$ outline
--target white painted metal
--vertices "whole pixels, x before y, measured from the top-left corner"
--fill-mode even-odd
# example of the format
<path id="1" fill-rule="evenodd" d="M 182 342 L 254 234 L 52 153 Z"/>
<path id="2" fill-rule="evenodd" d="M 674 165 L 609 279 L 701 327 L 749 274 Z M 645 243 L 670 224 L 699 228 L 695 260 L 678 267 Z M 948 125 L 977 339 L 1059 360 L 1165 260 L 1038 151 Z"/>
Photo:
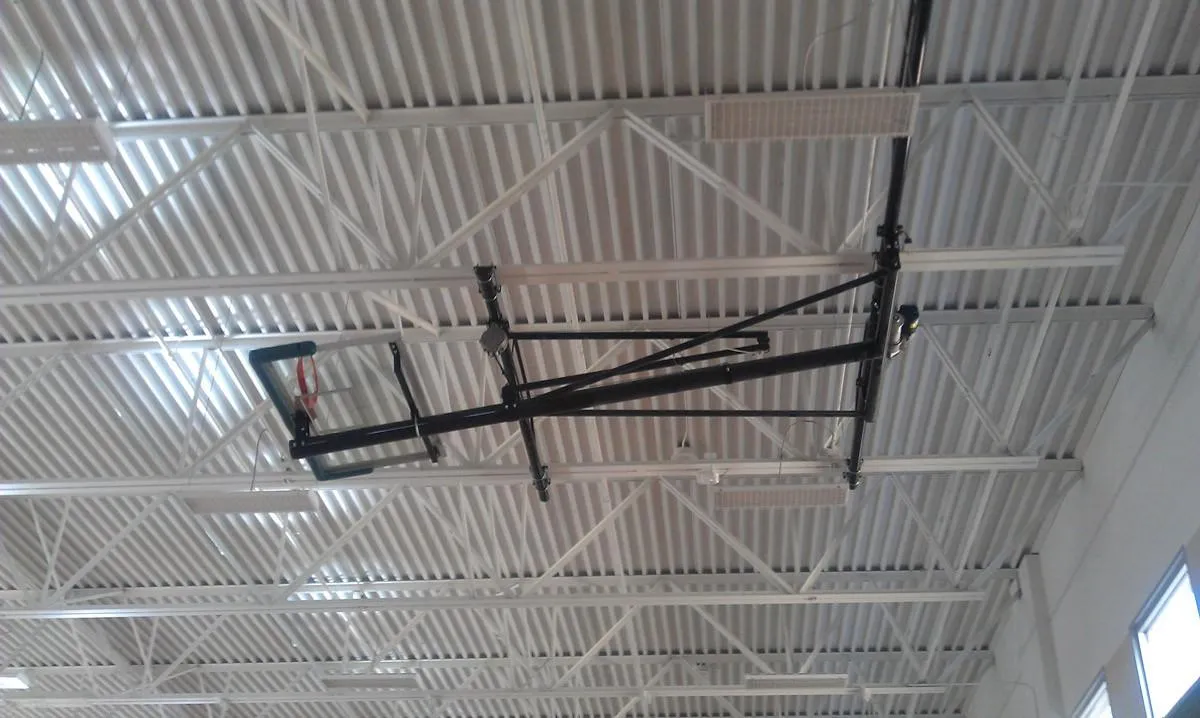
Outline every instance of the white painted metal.
<path id="1" fill-rule="evenodd" d="M 349 86 L 347 82 L 339 76 L 322 53 L 316 49 L 313 45 L 270 0 L 254 0 L 257 11 L 273 23 L 293 47 L 302 53 L 305 58 L 354 110 L 363 123 L 368 121 L 370 113 L 363 98 Z"/>
<path id="2" fill-rule="evenodd" d="M 208 167 L 240 139 L 242 124 L 237 124 L 235 128 L 218 139 L 186 165 L 167 179 L 156 186 L 98 234 L 54 266 L 46 275 L 47 281 L 65 278 L 81 266 L 91 257 L 119 236 L 128 227 L 139 219 L 180 186 Z"/>
<path id="3" fill-rule="evenodd" d="M 531 102 L 504 105 L 470 106 L 450 106 L 373 110 L 366 122 L 352 112 L 321 112 L 317 114 L 318 127 L 322 132 L 490 125 L 528 125 L 536 120 Z M 1053 105 L 1061 102 L 1067 90 L 1067 81 L 1058 78 L 1034 81 L 1007 81 L 927 85 L 918 88 L 921 108 L 933 109 L 959 102 L 968 93 L 988 105 L 1024 106 Z M 589 121 L 608 110 L 632 113 L 648 119 L 661 118 L 702 117 L 708 99 L 702 96 L 679 95 L 674 97 L 630 98 L 615 100 L 584 100 L 550 103 L 545 108 L 547 122 L 568 122 Z M 135 120 L 114 122 L 112 128 L 114 136 L 120 142 L 155 139 L 222 135 L 231 130 L 237 121 L 224 118 L 182 118 L 175 120 Z M 1142 102 L 1189 100 L 1200 96 L 1200 80 L 1191 75 L 1137 77 L 1130 95 L 1133 100 Z M 1098 77 L 1082 80 L 1074 97 L 1075 103 L 1106 103 L 1117 99 L 1121 84 L 1118 78 Z M 303 112 L 254 117 L 253 125 L 265 134 L 308 132 L 308 120 Z M 786 95 L 775 93 L 739 93 L 748 99 L 786 99 Z"/>
<path id="4" fill-rule="evenodd" d="M 809 476 L 820 477 L 841 472 L 842 466 L 839 460 L 776 460 L 691 462 L 685 463 L 661 462 L 585 465 L 553 465 L 552 474 L 557 483 L 592 482 L 614 480 L 638 480 L 658 476 L 694 476 L 700 472 L 716 471 L 724 479 L 781 475 L 791 477 Z M 261 472 L 254 478 L 259 489 L 314 491 L 322 492 L 352 489 L 377 489 L 402 486 L 411 488 L 437 486 L 499 486 L 526 483 L 529 477 L 526 468 L 514 466 L 478 468 L 386 468 L 364 478 L 351 478 L 325 483 L 314 483 L 306 475 L 286 472 Z M 222 475 L 200 474 L 187 478 L 169 477 L 67 477 L 39 480 L 10 481 L 0 484 L 0 497 L 41 496 L 131 496 L 173 492 L 185 495 L 190 492 L 249 491 L 251 475 L 247 473 Z M 1047 459 L 1036 456 L 939 456 L 868 457 L 863 464 L 863 474 L 971 474 L 992 471 L 1055 473 L 1080 471 L 1083 464 L 1077 459 Z"/>
<path id="5" fill-rule="evenodd" d="M 737 686 L 696 686 L 641 688 L 570 689 L 527 691 L 472 691 L 457 693 L 421 690 L 395 690 L 357 691 L 345 689 L 316 692 L 297 691 L 283 692 L 167 694 L 58 696 L 18 695 L 7 699 L 14 707 L 69 708 L 136 706 L 159 706 L 284 704 L 385 703 L 450 699 L 473 700 L 516 700 L 625 699 L 644 696 L 649 699 L 689 697 L 822 696 L 855 696 L 861 691 L 867 691 L 876 696 L 940 695 L 950 687 L 943 685 L 914 686 L 893 684 L 866 684 L 840 689 L 829 688 L 753 689 Z"/>
<path id="6" fill-rule="evenodd" d="M 632 113 L 626 112 L 621 120 L 652 146 L 667 154 L 671 159 L 694 174 L 740 207 L 768 228 L 774 230 L 783 241 L 804 252 L 817 254 L 823 250 L 821 246 L 795 229 L 783 219 L 697 158 L 681 146 L 664 135 L 643 119 Z"/>
<path id="7" fill-rule="evenodd" d="M 339 331 L 260 332 L 212 337 L 199 336 L 166 337 L 146 339 L 77 339 L 0 343 L 0 358 L 11 359 L 19 358 L 159 353 L 164 345 L 177 352 L 223 348 L 228 351 L 246 350 L 296 341 L 315 341 L 326 352 L 347 346 L 384 343 L 402 336 L 400 329 L 364 329 Z M 1053 322 L 1108 322 L 1149 320 L 1153 315 L 1152 306 L 1136 304 L 1060 307 L 1053 315 Z M 843 329 L 849 325 L 862 326 L 866 316 L 862 313 L 829 312 L 820 314 L 801 314 L 769 320 L 758 326 L 767 330 L 785 332 Z M 617 321 L 580 322 L 578 331 L 711 330 L 713 322 L 707 319 L 660 319 L 633 322 Z M 996 309 L 946 309 L 922 311 L 920 322 L 923 327 L 942 326 L 990 325 L 998 322 L 1002 311 Z M 437 331 L 403 331 L 403 341 L 410 345 L 437 343 L 472 343 L 478 341 L 482 329 L 475 327 L 436 327 Z M 1039 322 L 1045 314 L 1041 309 L 1029 307 L 1013 309 L 1007 318 L 1010 324 L 1027 324 Z M 560 330 L 559 323 L 534 322 L 514 324 L 513 331 Z"/>
<path id="8" fill-rule="evenodd" d="M 86 283 L 15 285 L 0 296 L 0 307 L 9 307 L 80 302 L 276 294 L 308 294 L 325 292 L 410 291 L 471 287 L 476 282 L 470 271 L 458 268 L 386 270 L 130 280 L 115 280 Z M 669 278 L 677 280 L 730 279 L 761 277 L 800 277 L 827 274 L 856 274 L 873 268 L 869 254 L 859 252 L 833 254 L 754 258 L 742 257 L 719 259 L 529 265 L 504 267 L 498 273 L 505 287 L 647 281 Z M 1114 266 L 1124 257 L 1124 247 L 1085 247 L 1063 246 L 1014 249 L 970 249 L 914 250 L 904 254 L 904 270 L 911 272 L 952 272 L 1030 268 Z M 423 267 L 431 262 L 428 256 L 417 264 Z"/>

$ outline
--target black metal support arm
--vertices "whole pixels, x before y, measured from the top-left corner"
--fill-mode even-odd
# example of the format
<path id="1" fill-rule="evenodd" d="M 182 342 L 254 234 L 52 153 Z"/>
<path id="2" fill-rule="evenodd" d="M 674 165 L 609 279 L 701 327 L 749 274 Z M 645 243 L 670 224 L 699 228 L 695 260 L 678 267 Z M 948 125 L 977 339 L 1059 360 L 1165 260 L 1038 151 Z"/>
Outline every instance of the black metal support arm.
<path id="1" fill-rule="evenodd" d="M 871 312 L 864 333 L 864 340 L 873 344 L 878 351 L 872 359 L 860 365 L 855 390 L 855 417 L 845 477 L 851 488 L 856 488 L 860 480 L 866 425 L 875 419 L 881 386 L 883 368 L 895 307 L 900 252 L 904 230 L 899 221 L 908 159 L 909 141 L 907 135 L 893 138 L 890 174 L 883 222 L 877 229 L 881 245 L 876 255 L 876 264 L 887 272 L 875 282 L 871 303 Z M 899 74 L 898 85 L 904 89 L 918 86 L 932 12 L 932 0 L 912 0 L 906 29 L 905 42 Z"/>
<path id="2" fill-rule="evenodd" d="M 549 478 L 547 465 L 542 462 L 537 444 L 533 416 L 518 416 L 517 420 L 534 486 L 541 502 L 549 501 Z M 507 411 L 514 410 L 521 405 L 525 394 L 517 368 L 514 345 L 511 339 L 502 344 L 495 353 L 506 385 L 501 388 L 502 407 Z M 494 266 L 481 266 L 475 268 L 476 279 L 488 313 L 489 325 L 500 329 L 507 334 L 510 326 L 500 307 L 499 298 L 501 289 Z"/>

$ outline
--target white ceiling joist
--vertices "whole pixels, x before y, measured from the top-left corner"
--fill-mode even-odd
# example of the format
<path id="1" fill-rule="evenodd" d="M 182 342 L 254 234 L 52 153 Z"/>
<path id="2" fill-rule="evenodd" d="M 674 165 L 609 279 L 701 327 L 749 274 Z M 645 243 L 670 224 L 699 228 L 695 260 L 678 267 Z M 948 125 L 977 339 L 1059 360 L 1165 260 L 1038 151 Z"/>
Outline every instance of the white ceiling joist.
<path id="1" fill-rule="evenodd" d="M 210 337 L 200 336 L 150 338 L 74 339 L 13 343 L 0 343 L 0 359 L 39 357 L 160 353 L 166 345 L 171 351 L 246 350 L 298 341 L 312 341 L 329 348 L 386 342 L 400 337 L 407 344 L 478 342 L 481 327 L 440 327 L 436 336 L 420 329 L 368 329 L 337 331 L 267 332 Z M 1061 307 L 1054 312 L 1053 321 L 1059 323 L 1105 321 L 1143 321 L 1153 317 L 1153 307 L 1142 304 Z M 580 322 L 577 331 L 617 331 L 712 330 L 718 321 L 733 321 L 737 318 L 720 319 L 668 319 L 630 322 L 610 321 Z M 763 322 L 758 328 L 773 331 L 825 330 L 863 324 L 867 315 L 860 313 L 823 313 L 782 317 Z M 921 311 L 922 326 L 961 326 L 994 324 L 1000 321 L 1002 311 L 998 309 L 945 309 Z M 1041 308 L 1023 307 L 1009 310 L 1008 324 L 1027 324 L 1039 322 L 1045 312 Z M 539 322 L 513 325 L 513 331 L 562 331 L 564 323 Z"/>
<path id="2" fill-rule="evenodd" d="M 512 659 L 508 657 L 455 657 L 451 658 L 425 658 L 409 660 L 353 661 L 293 661 L 184 664 L 181 673 L 217 676 L 228 674 L 270 674 L 323 673 L 398 672 L 418 670 L 425 672 L 463 670 L 503 670 L 512 666 Z M 112 679 L 141 679 L 144 675 L 144 666 L 64 665 L 23 669 L 34 684 L 40 677 L 55 678 L 67 676 L 90 675 Z M 891 663 L 905 659 L 899 648 L 894 649 L 845 651 L 821 649 L 820 656 L 827 661 L 848 661 L 872 663 Z M 738 651 L 724 653 L 702 652 L 683 652 L 671 655 L 684 663 L 697 661 L 710 666 L 742 666 L 748 663 L 746 657 Z M 590 661 L 592 667 L 652 665 L 657 661 L 664 662 L 661 656 L 624 654 L 614 655 L 600 654 Z M 991 660 L 993 652 L 985 649 L 945 649 L 937 652 L 937 659 L 951 661 L 963 655 L 965 659 Z M 578 661 L 579 655 L 539 656 L 539 666 L 552 669 L 568 667 Z M 773 666 L 786 665 L 788 653 L 759 651 L 758 656 Z M 932 651 L 918 650 L 916 654 L 924 660 Z M 152 675 L 163 666 L 152 666 L 150 670 Z M 801 648 L 794 653 L 802 653 L 812 649 Z"/>
<path id="3" fill-rule="evenodd" d="M 195 693 L 150 693 L 142 695 L 114 694 L 58 695 L 22 695 L 6 696 L 6 702 L 14 707 L 77 708 L 132 706 L 280 704 L 382 703 L 399 701 L 478 700 L 576 700 L 646 698 L 793 696 L 858 696 L 864 690 L 874 696 L 940 695 L 949 688 L 943 685 L 863 684 L 844 688 L 786 688 L 756 689 L 737 686 L 679 686 L 647 688 L 640 687 L 580 688 L 549 690 L 482 690 L 453 692 L 420 690 L 355 690 L 351 689 L 314 691 Z"/>
<path id="4" fill-rule="evenodd" d="M 540 579 L 533 578 L 480 578 L 427 579 L 363 582 L 309 582 L 296 587 L 293 596 L 308 601 L 323 601 L 338 596 L 368 593 L 409 595 L 422 593 L 453 594 L 495 590 L 498 583 L 518 591 Z M 218 600 L 232 598 L 264 598 L 281 589 L 283 585 L 261 584 L 232 584 L 228 585 L 162 586 L 125 586 L 118 588 L 89 588 L 72 590 L 63 599 L 69 603 L 107 599 L 160 601 L 184 599 L 189 600 Z M 651 589 L 662 584 L 662 575 L 637 575 L 627 576 L 599 575 L 595 576 L 552 576 L 539 581 L 550 592 L 595 589 L 616 589 L 622 582 L 632 589 Z M 770 589 L 769 580 L 759 573 L 743 572 L 720 572 L 705 574 L 684 574 L 671 576 L 671 584 L 682 589 L 719 586 L 725 588 Z M 925 581 L 925 570 L 862 570 L 858 571 L 827 571 L 821 573 L 818 582 L 866 582 L 899 583 Z M 35 589 L 0 589 L 0 600 L 27 603 L 42 600 L 44 593 Z M 798 586 L 810 575 L 806 572 L 777 572 L 783 579 Z M 990 580 L 1016 578 L 1016 569 L 1001 569 L 989 576 Z M 969 582 L 980 572 L 966 571 L 964 575 Z"/>
<path id="5" fill-rule="evenodd" d="M 840 476 L 843 464 L 834 460 L 743 460 L 710 462 L 666 462 L 554 465 L 550 469 L 555 482 L 591 482 L 615 480 L 636 480 L 660 476 L 693 476 L 714 470 L 726 481 L 741 477 L 786 476 Z M 369 475 L 328 482 L 314 482 L 308 474 L 292 472 L 260 472 L 254 477 L 254 487 L 264 490 L 332 491 L 350 489 L 382 489 L 401 485 L 406 487 L 527 485 L 529 478 L 526 468 L 517 466 L 494 466 L 488 467 L 442 468 L 420 467 L 388 468 Z M 76 496 L 87 497 L 153 495 L 164 492 L 196 493 L 249 491 L 252 477 L 249 473 L 220 475 L 120 477 L 102 476 L 27 479 L 0 482 L 0 497 L 33 496 Z M 865 458 L 862 472 L 869 475 L 894 473 L 983 475 L 992 470 L 1008 472 L 1065 473 L 1083 470 L 1080 459 L 1048 459 L 1036 456 L 998 456 L 933 455 Z"/>
<path id="6" fill-rule="evenodd" d="M 988 592 L 981 590 L 888 589 L 865 591 L 813 591 L 790 593 L 763 591 L 651 591 L 627 594 L 613 593 L 588 593 L 517 596 L 416 596 L 339 598 L 319 601 L 277 599 L 272 601 L 251 603 L 165 603 L 79 604 L 0 608 L 0 621 L 206 617 L 222 619 L 231 616 L 264 616 L 282 613 L 297 614 L 351 613 L 367 611 L 420 611 L 425 612 L 573 608 L 632 608 L 670 606 L 760 606 L 906 604 L 957 602 L 981 602 L 987 600 Z"/>
<path id="7" fill-rule="evenodd" d="M 532 103 L 372 110 L 366 122 L 354 111 L 316 113 L 315 123 L 320 131 L 353 131 L 484 125 L 531 124 L 537 121 Z M 960 102 L 969 95 L 988 105 L 1056 105 L 1067 96 L 1068 80 L 948 83 L 919 87 L 921 109 L 939 108 Z M 546 122 L 589 122 L 608 110 L 629 111 L 647 119 L 675 117 L 703 117 L 708 99 L 702 95 L 657 98 L 555 102 L 544 104 Z M 220 135 L 234 128 L 242 118 L 211 118 L 130 121 L 113 124 L 112 131 L 117 142 Z M 1200 76 L 1175 75 L 1136 78 L 1129 98 L 1136 102 L 1185 100 L 1200 97 Z M 265 134 L 310 132 L 312 119 L 305 112 L 250 116 L 254 127 Z M 1121 90 L 1121 78 L 1092 78 L 1080 80 L 1072 102 L 1076 104 L 1115 102 Z M 749 102 L 758 99 L 787 99 L 789 93 L 740 93 L 738 97 Z M 811 96 L 819 92 L 855 92 L 854 90 L 810 91 L 803 95 Z"/>
<path id="8" fill-rule="evenodd" d="M 143 299 L 335 292 L 387 291 L 474 287 L 476 279 L 468 267 L 305 273 L 256 274 L 202 277 L 121 280 L 75 283 L 10 285 L 0 297 L 0 307 Z M 874 269 L 870 253 L 846 252 L 838 254 L 525 265 L 503 267 L 498 271 L 503 286 L 520 286 L 672 280 L 730 279 L 854 274 Z M 903 272 L 971 271 L 1098 266 L 1116 266 L 1124 257 L 1124 246 L 1058 246 L 1046 247 L 912 250 L 903 254 Z"/>

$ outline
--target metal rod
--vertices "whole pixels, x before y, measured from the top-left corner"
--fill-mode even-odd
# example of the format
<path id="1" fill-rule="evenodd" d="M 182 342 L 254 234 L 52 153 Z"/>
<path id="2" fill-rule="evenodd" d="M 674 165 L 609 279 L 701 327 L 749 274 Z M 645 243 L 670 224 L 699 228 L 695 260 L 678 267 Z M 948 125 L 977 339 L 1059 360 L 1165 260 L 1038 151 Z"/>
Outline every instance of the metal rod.
<path id="1" fill-rule="evenodd" d="M 709 410 L 697 409 L 667 410 L 609 409 L 584 409 L 558 413 L 554 416 L 579 417 L 685 417 L 735 418 L 756 417 L 781 418 L 822 418 L 835 417 L 852 418 L 857 415 L 851 410 L 749 410 L 721 409 Z"/>
<path id="2" fill-rule="evenodd" d="M 547 466 L 543 463 L 537 446 L 535 428 L 531 416 L 516 417 L 534 485 L 540 501 L 549 502 L 549 479 Z M 499 303 L 501 289 L 494 266 L 480 266 L 475 268 L 479 292 L 483 297 L 489 317 L 489 324 L 500 327 L 507 333 L 509 324 L 503 313 Z M 522 392 L 514 354 L 514 344 L 510 340 L 495 353 L 506 385 L 501 389 L 503 405 L 505 409 L 519 407 Z M 427 432 L 423 435 L 427 436 L 432 432 Z M 418 426 L 414 421 L 414 429 Z"/>
<path id="3" fill-rule="evenodd" d="M 770 347 L 763 344 L 753 344 L 735 348 L 725 349 L 680 357 L 673 357 L 652 363 L 623 373 L 629 373 L 649 371 L 662 368 L 682 366 L 686 364 L 715 359 L 740 356 L 750 353 L 766 352 Z M 600 373 L 600 371 L 589 372 L 523 383 L 519 388 L 523 391 L 531 391 L 570 383 Z"/>
<path id="4" fill-rule="evenodd" d="M 396 342 L 389 342 L 389 346 L 393 359 L 393 372 L 399 384 L 406 403 L 409 409 L 410 415 L 413 419 L 420 419 L 420 413 L 410 386 L 403 371 L 402 357 L 399 346 Z M 428 458 L 432 463 L 437 463 L 439 458 L 439 450 L 428 435 L 421 437 Z"/>
<path id="5" fill-rule="evenodd" d="M 781 315 L 790 313 L 861 286 L 880 280 L 885 276 L 886 272 L 877 270 L 867 274 L 768 311 L 748 318 L 727 326 L 701 335 L 676 345 L 600 373 L 598 377 L 585 380 L 559 388 L 543 396 L 559 395 L 635 369 L 717 339 L 724 338 L 732 334 Z"/>
<path id="6" fill-rule="evenodd" d="M 650 330 L 570 331 L 548 331 L 528 330 L 511 332 L 509 337 L 519 340 L 544 341 L 571 340 L 671 340 L 690 339 L 704 336 L 707 332 L 675 330 Z M 769 343 L 769 333 L 765 331 L 745 331 L 726 334 L 724 338 L 751 339 L 764 344 Z"/>

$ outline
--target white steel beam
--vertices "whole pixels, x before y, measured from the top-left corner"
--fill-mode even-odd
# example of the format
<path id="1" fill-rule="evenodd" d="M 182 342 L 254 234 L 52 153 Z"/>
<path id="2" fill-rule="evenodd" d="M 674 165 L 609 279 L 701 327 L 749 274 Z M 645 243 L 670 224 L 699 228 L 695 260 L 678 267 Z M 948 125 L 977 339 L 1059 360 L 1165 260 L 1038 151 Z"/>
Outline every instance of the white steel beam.
<path id="1" fill-rule="evenodd" d="M 244 124 L 239 120 L 233 128 L 172 175 L 154 188 L 130 207 L 97 235 L 71 253 L 45 274 L 47 281 L 63 279 L 80 267 L 97 252 L 120 235 L 128 227 L 153 208 L 165 197 L 211 164 L 240 139 Z"/>
<path id="2" fill-rule="evenodd" d="M 1001 450 L 1007 450 L 1007 442 L 1000 428 L 992 418 L 981 399 L 966 379 L 934 331 L 928 331 L 922 334 L 922 341 L 932 349 L 950 375 L 953 382 L 966 398 L 980 420 L 984 428 Z"/>
<path id="3" fill-rule="evenodd" d="M 116 280 L 79 283 L 31 284 L 8 285 L 0 299 L 0 307 L 172 298 L 412 290 L 473 287 L 476 281 L 470 268 L 457 268 L 230 275 L 225 276 Z M 499 269 L 500 282 L 508 286 L 613 283 L 632 283 L 637 281 L 723 279 L 857 274 L 873 269 L 873 256 L 862 251 L 834 254 L 769 257 L 742 257 L 506 266 Z M 978 271 L 1035 268 L 1117 266 L 1126 252 L 1122 246 L 1053 246 L 1049 247 L 914 250 L 903 253 L 903 272 Z"/>
<path id="4" fill-rule="evenodd" d="M 527 125 L 537 120 L 532 102 L 478 106 L 445 106 L 430 108 L 373 109 L 365 123 L 355 112 L 317 112 L 316 123 L 321 132 L 430 128 L 456 126 L 505 125 Z M 1040 106 L 1060 104 L 1068 92 L 1068 80 L 950 83 L 917 87 L 921 109 L 936 109 L 959 103 L 967 92 L 987 105 Z M 643 118 L 702 117 L 710 98 L 702 96 L 665 97 L 578 101 L 546 103 L 544 110 L 548 123 L 589 121 L 608 110 L 633 113 Z M 115 139 L 122 142 L 168 138 L 217 136 L 233 130 L 240 119 L 214 117 L 116 122 L 112 128 Z M 1192 100 L 1200 96 L 1200 76 L 1184 74 L 1135 78 L 1129 100 L 1139 102 Z M 1073 100 L 1075 104 L 1110 103 L 1116 99 L 1122 86 L 1119 78 L 1091 78 L 1078 81 Z M 307 133 L 311 127 L 306 112 L 251 116 L 251 123 L 264 133 Z M 739 93 L 740 99 L 785 99 L 789 93 Z M 839 91 L 806 91 L 803 96 L 810 97 L 816 92 L 847 92 Z"/>
<path id="5" fill-rule="evenodd" d="M 254 4 L 262 15 L 278 28 L 288 43 L 301 53 L 312 67 L 326 79 L 334 89 L 353 109 L 361 123 L 367 123 L 370 113 L 363 98 L 351 88 L 349 84 L 336 73 L 322 53 L 317 50 L 270 0 L 254 0 Z"/>
<path id="6" fill-rule="evenodd" d="M 1145 8 L 1141 26 L 1126 66 L 1126 70 L 1123 78 L 1099 149 L 1092 163 L 1092 170 L 1085 186 L 1084 196 L 1080 199 L 1078 208 L 1073 214 L 1071 228 L 1076 231 L 1081 230 L 1088 218 L 1098 187 L 1108 163 L 1108 159 L 1116 139 L 1116 135 L 1131 98 L 1134 86 L 1141 71 L 1142 60 L 1146 50 L 1162 4 L 1161 0 L 1150 0 L 1144 4 Z"/>
<path id="7" fill-rule="evenodd" d="M 771 566 L 704 509 L 668 480 L 662 479 L 658 484 L 666 490 L 696 518 L 706 525 L 736 553 L 749 563 L 757 571 L 782 591 L 789 594 L 794 588 L 778 574 Z"/>
<path id="8" fill-rule="evenodd" d="M 535 582 L 540 582 L 540 588 L 549 593 L 589 590 L 612 590 L 618 588 L 621 576 L 601 575 L 554 577 L 544 579 L 527 577 L 469 578 L 378 581 L 308 582 L 296 588 L 292 596 L 307 601 L 320 601 L 372 593 L 382 595 L 456 595 L 493 591 L 498 582 L 521 595 L 520 591 Z M 67 603 L 104 600 L 157 602 L 177 600 L 200 601 L 217 601 L 231 599 L 267 599 L 285 586 L 281 584 L 223 584 L 218 585 L 164 586 L 126 586 L 114 588 L 79 588 L 69 591 L 62 600 Z M 709 574 L 692 574 L 671 576 L 671 585 L 681 590 L 714 586 L 752 590 L 769 590 L 773 587 L 762 575 L 749 572 L 718 572 Z M 865 582 L 900 583 L 916 582 L 925 578 L 926 570 L 884 570 L 824 571 L 814 583 Z M 0 590 L 0 601 L 23 603 L 41 601 L 47 594 L 36 589 L 10 588 Z M 663 586 L 659 575 L 630 575 L 623 578 L 632 590 L 650 590 Z M 811 573 L 803 572 L 778 572 L 781 578 L 799 586 Z M 1015 569 L 1001 569 L 990 577 L 997 580 L 1016 578 Z M 964 573 L 964 580 L 970 581 L 978 572 L 969 570 Z"/>
<path id="9" fill-rule="evenodd" d="M 160 353 L 164 345 L 175 351 L 202 351 L 212 349 L 247 350 L 291 342 L 310 340 L 322 346 L 329 344 L 348 345 L 382 343 L 402 338 L 400 328 L 335 331 L 266 332 L 208 337 L 203 336 L 151 338 L 77 339 L 12 343 L 0 343 L 0 359 L 38 357 Z M 1151 305 L 1136 304 L 1061 307 L 1055 311 L 1052 321 L 1060 323 L 1103 321 L 1144 321 L 1154 316 Z M 758 328 L 774 331 L 796 331 L 838 329 L 865 323 L 865 313 L 795 314 L 763 322 Z M 580 322 L 578 331 L 712 330 L 712 319 L 683 319 L 640 320 L 635 322 L 609 321 Z M 995 308 L 926 310 L 921 313 L 921 326 L 955 326 L 995 324 L 1003 312 Z M 438 327 L 436 333 L 405 330 L 402 341 L 409 344 L 477 342 L 482 331 L 481 327 Z M 1023 307 L 1010 310 L 1008 324 L 1038 323 L 1045 315 L 1041 308 Z M 562 330 L 563 324 L 558 322 L 517 323 L 512 326 L 512 331 Z"/>
<path id="10" fill-rule="evenodd" d="M 664 135 L 642 118 L 627 112 L 623 117 L 623 122 L 652 146 L 662 151 L 670 158 L 694 174 L 744 210 L 766 227 L 772 230 L 785 242 L 804 252 L 816 254 L 824 251 L 821 246 L 804 235 L 785 220 L 766 207 L 758 200 L 748 195 L 736 185 L 718 173 L 682 146 Z"/>
<path id="11" fill-rule="evenodd" d="M 87 693 L 71 695 L 24 693 L 16 692 L 6 698 L 6 704 L 18 708 L 78 708 L 148 706 L 300 704 L 315 705 L 346 703 L 393 703 L 399 701 L 423 701 L 586 700 L 643 698 L 647 699 L 701 697 L 713 698 L 791 696 L 817 696 L 854 697 L 865 691 L 874 696 L 942 695 L 953 685 L 862 684 L 844 688 L 788 688 L 756 689 L 739 686 L 704 686 L 580 688 L 552 690 L 488 690 L 453 692 L 418 690 L 389 690 L 367 691 L 349 689 L 314 692 L 308 691 L 122 694 Z"/>
<path id="12" fill-rule="evenodd" d="M 1118 367 L 1122 365 L 1142 338 L 1154 326 L 1153 321 L 1147 319 L 1105 364 L 1092 373 L 1081 387 L 1075 391 L 1074 396 L 1063 405 L 1057 413 L 1036 430 L 1027 444 L 1029 450 L 1040 450 L 1058 428 L 1086 401 L 1093 396 L 1108 379 L 1110 374 Z"/>
<path id="13" fill-rule="evenodd" d="M 612 115 L 611 111 L 603 111 L 583 130 L 537 166 L 428 253 L 413 264 L 413 269 L 420 269 L 432 266 L 448 256 L 456 249 L 531 190 L 577 155 L 588 145 L 607 131 L 611 123 Z"/>
<path id="14" fill-rule="evenodd" d="M 1026 160 L 991 113 L 978 98 L 971 96 L 970 100 L 975 113 L 986 132 L 993 140 L 1001 152 L 1010 163 L 1020 178 L 1040 201 L 1049 216 L 1063 233 L 1068 231 L 1068 223 L 1057 204 L 1053 196 L 1042 179 Z"/>
<path id="15" fill-rule="evenodd" d="M 787 593 L 764 591 L 713 591 L 617 593 L 588 593 L 510 597 L 502 596 L 403 596 L 380 598 L 336 598 L 323 601 L 311 601 L 278 599 L 254 603 L 184 603 L 172 604 L 138 603 L 90 605 L 79 604 L 33 607 L 0 607 L 0 621 L 25 620 L 80 620 L 114 618 L 189 617 L 215 617 L 218 622 L 235 615 L 313 614 L 373 611 L 428 611 L 432 612 L 561 608 L 610 608 L 676 606 L 740 606 L 840 605 L 978 602 L 986 600 L 989 592 L 981 590 L 914 590 L 890 589 L 870 591 L 814 591 Z"/>
<path id="16" fill-rule="evenodd" d="M 636 480 L 665 475 L 694 475 L 715 470 L 724 480 L 782 475 L 787 477 L 840 475 L 842 463 L 835 459 L 819 460 L 757 460 L 588 464 L 562 464 L 550 466 L 554 482 L 591 482 L 611 480 Z M 422 468 L 390 467 L 366 476 L 318 483 L 305 474 L 294 472 L 260 472 L 255 478 L 256 489 L 291 491 L 330 491 L 402 487 L 525 485 L 529 479 L 527 469 L 517 466 Z M 180 495 L 220 492 L 241 493 L 249 490 L 250 473 L 231 474 L 200 474 L 189 477 L 163 476 L 123 477 L 101 476 L 19 479 L 0 482 L 0 497 L 29 496 L 131 496 L 173 492 Z M 864 460 L 863 474 L 964 474 L 964 478 L 975 477 L 993 470 L 1023 473 L 1057 473 L 1082 471 L 1082 461 L 1074 458 L 1050 459 L 1034 456 L 933 455 L 929 456 L 873 457 Z"/>
<path id="17" fill-rule="evenodd" d="M 308 174 L 290 154 L 287 150 L 279 146 L 275 141 L 256 130 L 252 130 L 255 144 L 276 160 L 306 191 L 318 200 L 324 203 L 327 209 L 343 226 L 348 232 L 358 239 L 360 244 L 373 256 L 385 265 L 394 265 L 398 259 L 382 245 L 382 241 L 346 210 L 334 201 L 328 190 L 327 181 L 323 186 L 313 179 Z"/>
<path id="18" fill-rule="evenodd" d="M 453 658 L 425 658 L 409 660 L 353 661 L 309 661 L 205 663 L 183 664 L 179 674 L 214 676 L 230 675 L 356 673 L 369 671 L 406 672 L 417 670 L 424 672 L 486 670 L 502 671 L 510 665 L 509 657 L 457 657 Z M 99 678 L 120 679 L 126 677 L 139 680 L 149 673 L 152 678 L 164 665 L 67 665 L 21 668 L 36 685 L 37 678 L 58 679 L 86 675 L 90 670 Z M 650 665 L 667 665 L 673 657 L 688 663 L 700 662 L 709 665 L 746 666 L 747 658 L 739 652 L 716 653 L 702 652 L 673 654 L 670 658 L 659 655 L 598 655 L 591 661 L 594 667 L 621 667 L 634 666 L 637 660 Z M 899 647 L 890 649 L 862 650 L 821 650 L 820 656 L 827 661 L 880 664 L 891 664 L 905 659 Z M 938 657 L 948 662 L 956 660 L 961 654 L 964 660 L 977 659 L 990 660 L 994 654 L 988 649 L 947 649 L 937 652 Z M 554 655 L 535 658 L 547 667 L 566 667 L 579 659 L 577 655 Z M 759 651 L 758 656 L 773 669 L 786 666 L 786 654 Z M 917 654 L 923 661 L 933 652 L 920 649 Z"/>

